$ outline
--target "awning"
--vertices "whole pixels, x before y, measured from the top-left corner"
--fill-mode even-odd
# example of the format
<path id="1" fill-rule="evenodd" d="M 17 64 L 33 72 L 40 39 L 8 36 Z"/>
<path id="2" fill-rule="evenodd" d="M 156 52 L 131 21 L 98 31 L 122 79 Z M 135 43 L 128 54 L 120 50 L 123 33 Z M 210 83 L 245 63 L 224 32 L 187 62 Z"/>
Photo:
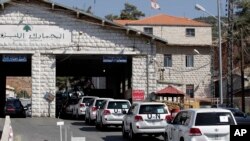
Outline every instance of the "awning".
<path id="1" fill-rule="evenodd" d="M 164 95 L 168 96 L 172 95 L 179 96 L 184 96 L 185 94 L 185 93 L 170 85 L 165 88 L 157 92 L 156 95 Z"/>

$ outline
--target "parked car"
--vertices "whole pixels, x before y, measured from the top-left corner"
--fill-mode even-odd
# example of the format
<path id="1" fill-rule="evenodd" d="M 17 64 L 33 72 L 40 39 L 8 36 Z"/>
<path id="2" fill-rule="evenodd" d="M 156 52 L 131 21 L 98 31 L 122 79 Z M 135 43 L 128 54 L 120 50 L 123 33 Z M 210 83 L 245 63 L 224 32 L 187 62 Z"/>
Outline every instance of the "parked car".
<path id="1" fill-rule="evenodd" d="M 110 99 L 112 100 L 107 100 L 103 102 L 101 106 L 97 112 L 96 123 L 96 128 L 99 129 L 104 129 L 108 126 L 122 126 L 123 118 L 125 114 L 123 111 L 125 111 L 127 112 L 131 105 L 130 101 L 129 100 L 119 99 Z"/>
<path id="2" fill-rule="evenodd" d="M 167 122 L 168 119 L 171 119 L 171 115 L 168 108 L 166 104 L 158 102 L 143 102 L 139 103 L 133 103 L 128 112 L 124 117 L 123 122 L 123 126 L 122 133 L 124 138 L 129 137 L 130 140 L 133 140 L 140 135 L 146 134 L 147 135 L 151 135 L 155 136 L 164 135 L 165 127 L 168 123 Z"/>
<path id="3" fill-rule="evenodd" d="M 191 109 L 183 110 L 179 111 L 171 123 L 168 124 L 165 129 L 164 140 L 167 141 L 203 141 L 218 140 L 229 141 L 230 139 L 230 125 L 235 125 L 237 124 L 235 119 L 231 111 L 226 109 L 218 108 L 204 108 L 199 109 Z"/>
<path id="4" fill-rule="evenodd" d="M 68 98 L 62 106 L 61 112 L 60 113 L 60 117 L 65 117 L 72 116 L 75 103 L 76 105 L 78 101 L 78 98 L 76 97 L 71 97 L 69 98 Z"/>
<path id="5" fill-rule="evenodd" d="M 8 98 L 6 101 L 5 105 L 4 110 L 5 115 L 7 115 L 19 117 L 26 117 L 26 114 L 23 106 L 20 100 L 15 98 Z"/>
<path id="6" fill-rule="evenodd" d="M 86 111 L 85 122 L 91 124 L 95 122 L 96 118 L 96 113 L 99 108 L 105 100 L 114 99 L 112 98 L 95 98 L 91 100 L 90 100 L 88 104 L 88 108 L 87 106 Z"/>
<path id="7" fill-rule="evenodd" d="M 233 113 L 233 114 L 237 123 L 237 125 L 250 125 L 250 116 L 249 116 L 245 113 L 241 111 L 237 108 L 225 108 L 229 110 Z"/>
<path id="8" fill-rule="evenodd" d="M 87 103 L 91 100 L 95 98 L 99 98 L 95 96 L 84 96 L 82 97 L 78 100 L 78 101 L 73 107 L 73 116 L 77 118 L 79 118 L 79 116 L 83 116 L 85 118 L 86 113 L 86 109 L 88 105 Z"/>

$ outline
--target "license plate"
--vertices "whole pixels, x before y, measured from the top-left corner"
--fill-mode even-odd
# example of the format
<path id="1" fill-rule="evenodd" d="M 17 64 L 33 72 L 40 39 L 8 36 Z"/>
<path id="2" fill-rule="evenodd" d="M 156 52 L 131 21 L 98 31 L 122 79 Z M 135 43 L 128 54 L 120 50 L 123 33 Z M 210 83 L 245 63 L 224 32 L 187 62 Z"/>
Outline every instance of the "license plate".
<path id="1" fill-rule="evenodd" d="M 158 121 L 150 121 L 149 123 L 152 125 L 160 125 L 160 122 Z"/>

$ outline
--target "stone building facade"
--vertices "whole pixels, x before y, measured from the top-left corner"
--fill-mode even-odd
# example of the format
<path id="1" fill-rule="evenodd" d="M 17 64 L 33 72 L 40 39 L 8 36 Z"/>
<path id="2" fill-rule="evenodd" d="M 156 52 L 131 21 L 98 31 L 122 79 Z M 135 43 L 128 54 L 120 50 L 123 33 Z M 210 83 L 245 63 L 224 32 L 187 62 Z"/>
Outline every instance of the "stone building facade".
<path id="1" fill-rule="evenodd" d="M 145 91 L 146 95 L 156 90 L 156 85 L 154 66 L 149 60 L 154 56 L 156 49 L 155 44 L 167 44 L 166 41 L 153 36 L 149 36 L 145 34 L 129 28 L 125 28 L 116 24 L 83 12 L 68 8 L 54 3 L 39 1 L 25 2 L 27 1 L 6 1 L 6 3 L 2 3 L 2 8 L 0 11 L 0 29 L 1 34 L 0 41 L 0 54 L 4 55 L 9 54 L 27 54 L 31 56 L 32 97 L 32 116 L 55 116 L 55 100 L 50 103 L 45 99 L 46 94 L 51 94 L 55 95 L 56 89 L 56 55 L 64 54 L 65 55 L 117 55 L 132 56 L 132 88 Z M 152 41 L 152 44 L 148 44 L 147 41 Z"/>
<path id="2" fill-rule="evenodd" d="M 58 55 L 76 55 L 80 56 L 95 55 L 111 55 L 130 56 L 132 60 L 131 90 L 143 90 L 145 93 L 145 100 L 150 100 L 150 94 L 159 90 L 171 84 L 175 85 L 185 92 L 186 84 L 194 84 L 197 97 L 208 97 L 210 92 L 209 89 L 210 80 L 208 76 L 210 72 L 210 65 L 208 61 L 210 58 L 209 52 L 210 42 L 209 37 L 206 36 L 204 40 L 199 39 L 195 39 L 192 43 L 188 44 L 189 40 L 180 42 L 176 39 L 163 39 L 157 36 L 147 34 L 136 29 L 120 25 L 83 12 L 75 9 L 68 8 L 59 4 L 43 1 L 7 1 L 1 3 L 2 7 L 0 11 L 0 53 L 2 56 L 11 54 L 12 55 L 24 54 L 30 56 L 31 66 L 31 70 L 32 84 L 32 117 L 39 117 L 48 116 L 55 117 L 56 104 L 55 100 L 48 102 L 45 97 L 49 94 L 55 95 L 56 91 L 56 75 L 57 68 L 56 63 Z M 163 67 L 162 62 L 164 53 L 170 53 L 174 54 L 173 59 L 173 68 L 165 68 L 164 75 L 164 81 L 161 81 L 159 68 Z M 185 54 L 194 54 L 194 67 L 189 68 L 185 67 Z M 202 53 L 199 55 L 195 55 L 192 49 L 197 49 Z M 5 75 L 0 75 L 1 81 L 5 81 Z M 177 36 L 174 31 L 171 37 Z M 158 62 L 153 61 L 156 57 Z M 211 31 L 206 34 L 210 35 Z M 180 45 L 173 43 L 181 43 Z M 203 37 L 203 34 L 198 35 Z"/>
<path id="3" fill-rule="evenodd" d="M 211 25 L 204 23 L 198 22 L 188 18 L 171 16 L 164 14 L 161 14 L 149 17 L 138 20 L 115 20 L 117 23 L 140 30 L 167 40 L 169 41 L 167 47 L 157 47 L 155 59 L 156 75 L 157 85 L 156 87 L 158 91 L 169 85 L 173 85 L 180 90 L 185 93 L 187 92 L 187 85 L 193 85 L 194 96 L 192 100 L 210 101 L 210 100 L 214 95 L 214 88 L 211 81 L 212 74 L 211 73 L 211 62 L 212 40 Z M 170 67 L 164 65 L 164 55 L 172 55 L 172 66 Z M 186 58 L 187 54 L 193 56 L 193 67 L 186 67 Z"/>

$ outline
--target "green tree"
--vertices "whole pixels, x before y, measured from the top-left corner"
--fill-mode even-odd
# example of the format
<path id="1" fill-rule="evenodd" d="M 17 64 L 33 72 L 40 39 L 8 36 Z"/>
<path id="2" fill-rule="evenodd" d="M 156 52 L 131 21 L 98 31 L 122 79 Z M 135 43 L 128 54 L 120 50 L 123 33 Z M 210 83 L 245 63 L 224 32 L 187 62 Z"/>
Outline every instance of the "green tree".
<path id="1" fill-rule="evenodd" d="M 125 8 L 121 11 L 120 15 L 120 19 L 134 20 L 138 20 L 140 18 L 145 16 L 145 14 L 137 9 L 137 7 L 131 4 L 127 3 L 125 3 Z"/>
<path id="2" fill-rule="evenodd" d="M 66 88 L 67 86 L 67 82 L 68 78 L 66 77 L 56 77 L 56 87 L 60 90 L 62 90 Z"/>
<path id="3" fill-rule="evenodd" d="M 236 17 L 234 21 L 234 37 L 236 45 L 239 46 L 241 45 L 241 40 L 242 40 L 245 45 L 245 54 L 248 54 L 246 55 L 245 56 L 245 63 L 249 63 L 250 61 L 249 57 L 250 47 L 250 1 L 248 0 L 241 0 L 237 1 Z M 243 39 L 241 39 L 241 35 L 242 34 L 243 34 Z M 242 33 L 240 32 L 242 31 Z"/>
<path id="4" fill-rule="evenodd" d="M 30 96 L 29 96 L 27 91 L 26 90 L 22 90 L 18 92 L 17 93 L 17 97 L 20 98 L 30 98 Z"/>
<path id="5" fill-rule="evenodd" d="M 124 7 L 125 8 L 121 11 L 120 16 L 111 14 L 105 16 L 106 19 L 111 20 L 119 19 L 134 20 L 138 20 L 140 18 L 145 16 L 145 14 L 141 11 L 138 10 L 137 7 L 131 4 L 127 3 L 125 3 Z"/>
<path id="6" fill-rule="evenodd" d="M 217 40 L 218 38 L 218 20 L 211 16 L 207 16 L 209 17 L 202 17 L 194 18 L 194 20 L 201 22 L 210 24 L 212 27 L 212 38 L 213 40 Z M 221 29 L 223 37 L 224 38 L 226 39 L 227 28 L 226 26 L 222 26 L 222 31 Z M 224 21 L 222 22 L 227 23 L 227 17 L 221 17 L 221 21 Z"/>
<path id="7" fill-rule="evenodd" d="M 110 15 L 106 15 L 105 18 L 112 21 L 113 20 L 115 20 L 120 19 L 118 15 L 108 14 Z"/>

